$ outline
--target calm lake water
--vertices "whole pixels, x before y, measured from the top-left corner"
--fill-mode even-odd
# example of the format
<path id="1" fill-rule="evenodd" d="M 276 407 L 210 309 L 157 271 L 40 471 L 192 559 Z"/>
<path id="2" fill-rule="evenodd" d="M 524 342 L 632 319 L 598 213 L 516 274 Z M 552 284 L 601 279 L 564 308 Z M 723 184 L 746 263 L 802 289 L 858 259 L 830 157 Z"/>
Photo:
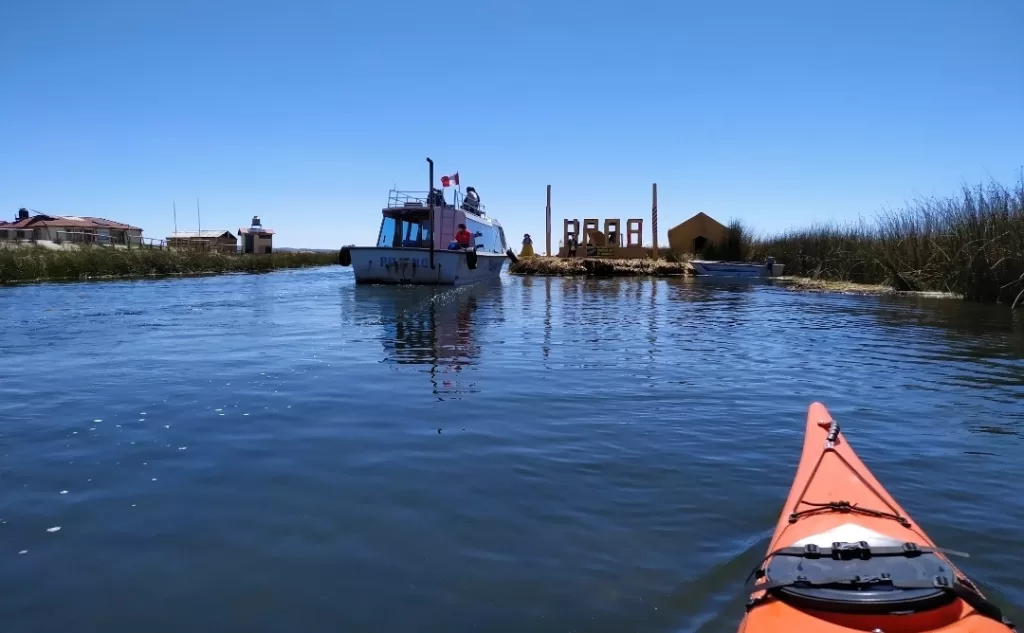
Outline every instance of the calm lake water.
<path id="1" fill-rule="evenodd" d="M 973 553 L 962 566 L 1019 621 L 1024 600 L 1024 466 L 1024 322 L 1005 308 L 948 301 L 799 294 L 765 286 L 716 284 L 691 280 L 582 280 L 505 277 L 498 286 L 446 290 L 354 287 L 350 269 L 330 268 L 210 278 L 0 287 L 0 621 L 4 632 L 329 631 L 733 632 L 743 612 L 745 575 L 760 560 L 794 474 L 807 404 L 818 399 L 828 406 L 870 468 L 938 542 Z"/>

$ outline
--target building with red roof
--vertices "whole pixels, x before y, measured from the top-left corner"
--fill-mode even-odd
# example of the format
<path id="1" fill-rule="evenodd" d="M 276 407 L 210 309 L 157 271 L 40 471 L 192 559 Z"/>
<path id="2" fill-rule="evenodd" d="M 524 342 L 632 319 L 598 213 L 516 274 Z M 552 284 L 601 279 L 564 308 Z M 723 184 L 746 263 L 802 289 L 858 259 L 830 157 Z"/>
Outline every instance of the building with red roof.
<path id="1" fill-rule="evenodd" d="M 53 215 L 39 213 L 32 215 L 28 209 L 21 208 L 13 222 L 0 221 L 0 241 L 41 241 L 125 245 L 140 245 L 142 241 L 142 228 L 98 217 Z"/>

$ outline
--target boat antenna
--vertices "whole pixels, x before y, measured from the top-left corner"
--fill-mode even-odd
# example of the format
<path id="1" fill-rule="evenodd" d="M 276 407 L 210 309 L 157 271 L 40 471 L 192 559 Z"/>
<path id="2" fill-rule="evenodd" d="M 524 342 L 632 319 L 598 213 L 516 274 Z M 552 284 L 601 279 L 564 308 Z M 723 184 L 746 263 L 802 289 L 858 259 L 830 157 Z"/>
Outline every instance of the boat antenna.
<path id="1" fill-rule="evenodd" d="M 428 157 L 426 159 L 429 165 L 429 180 L 428 197 L 429 211 L 430 233 L 431 236 L 430 245 L 429 259 L 431 271 L 435 269 L 434 256 L 434 242 L 436 238 L 435 234 L 434 211 L 434 197 L 433 193 L 434 173 L 434 165 L 432 159 Z"/>
<path id="2" fill-rule="evenodd" d="M 172 204 L 174 223 L 174 233 L 177 233 L 176 207 L 176 201 L 172 200 Z"/>

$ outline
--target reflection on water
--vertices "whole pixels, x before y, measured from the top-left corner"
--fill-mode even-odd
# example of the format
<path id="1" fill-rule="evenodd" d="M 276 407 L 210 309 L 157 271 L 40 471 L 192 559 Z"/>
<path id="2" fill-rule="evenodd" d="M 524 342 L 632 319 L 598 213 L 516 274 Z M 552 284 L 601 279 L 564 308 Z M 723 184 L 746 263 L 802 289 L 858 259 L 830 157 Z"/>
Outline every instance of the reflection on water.
<path id="1" fill-rule="evenodd" d="M 395 371 L 426 371 L 433 386 L 433 391 L 439 400 L 461 398 L 464 394 L 477 392 L 475 385 L 463 376 L 463 371 L 478 362 L 482 348 L 477 338 L 475 313 L 482 300 L 486 300 L 488 311 L 493 315 L 499 315 L 502 295 L 500 285 L 484 283 L 458 288 L 441 288 L 421 287 L 399 288 L 360 286 L 355 287 L 355 300 L 364 305 L 371 304 L 380 310 L 381 335 L 380 340 L 385 353 L 382 362 L 396 364 Z M 403 364 L 422 367 L 402 368 Z"/>

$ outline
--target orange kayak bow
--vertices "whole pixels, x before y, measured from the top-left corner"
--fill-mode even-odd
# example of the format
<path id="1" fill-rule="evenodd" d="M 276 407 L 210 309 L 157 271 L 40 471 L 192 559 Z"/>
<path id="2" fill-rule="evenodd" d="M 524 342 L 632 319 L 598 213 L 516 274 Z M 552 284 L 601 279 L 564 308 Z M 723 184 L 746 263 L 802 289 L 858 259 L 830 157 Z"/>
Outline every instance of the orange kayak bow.
<path id="1" fill-rule="evenodd" d="M 794 481 L 763 562 L 752 573 L 756 580 L 739 633 L 828 633 L 851 632 L 906 633 L 931 632 L 954 633 L 1007 633 L 1015 630 L 997 606 L 984 597 L 977 587 L 948 560 L 959 553 L 939 548 L 886 491 L 854 452 L 824 405 L 815 402 L 808 409 L 804 446 Z"/>

